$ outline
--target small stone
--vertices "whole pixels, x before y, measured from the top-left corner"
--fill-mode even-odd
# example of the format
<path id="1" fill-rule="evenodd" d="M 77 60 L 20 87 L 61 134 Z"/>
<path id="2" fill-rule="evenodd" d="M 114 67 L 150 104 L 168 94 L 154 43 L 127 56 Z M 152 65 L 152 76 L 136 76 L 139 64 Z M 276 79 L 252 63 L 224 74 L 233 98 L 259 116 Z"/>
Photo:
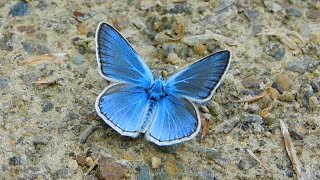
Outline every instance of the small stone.
<path id="1" fill-rule="evenodd" d="M 294 176 L 294 172 L 292 170 L 288 170 L 286 173 L 287 177 L 292 178 Z"/>
<path id="2" fill-rule="evenodd" d="M 282 8 L 278 3 L 271 1 L 263 1 L 264 4 L 267 9 L 272 12 L 276 13 L 281 11 L 282 9 Z"/>
<path id="3" fill-rule="evenodd" d="M 86 166 L 91 166 L 94 161 L 93 160 L 91 157 L 87 157 L 86 156 L 85 161 Z"/>
<path id="4" fill-rule="evenodd" d="M 14 156 L 10 158 L 9 161 L 9 165 L 14 166 L 16 166 L 20 165 L 20 158 L 16 156 Z"/>
<path id="5" fill-rule="evenodd" d="M 242 83 L 244 87 L 249 88 L 259 88 L 259 81 L 256 75 L 252 75 L 248 77 L 243 79 L 241 82 Z"/>
<path id="6" fill-rule="evenodd" d="M 309 105 L 310 109 L 315 110 L 317 110 L 319 107 L 319 102 L 316 96 L 311 96 L 309 99 Z"/>
<path id="7" fill-rule="evenodd" d="M 225 157 L 227 156 L 221 153 L 217 150 L 212 148 L 213 149 L 211 149 L 207 151 L 206 152 L 206 156 L 210 159 L 214 161 L 224 168 L 227 167 L 230 162 L 229 158 Z"/>
<path id="8" fill-rule="evenodd" d="M 278 82 L 273 82 L 275 83 L 272 83 L 271 87 L 275 89 L 281 94 L 283 93 L 283 91 L 281 87 L 280 87 Z"/>
<path id="9" fill-rule="evenodd" d="M 258 16 L 259 18 L 259 11 L 258 11 L 254 9 L 248 9 L 244 11 L 244 13 L 246 16 L 250 21 L 254 21 L 257 20 Z"/>
<path id="10" fill-rule="evenodd" d="M 144 166 L 140 167 L 140 172 L 137 178 L 137 180 L 151 180 L 152 178 L 150 174 L 150 169 L 148 165 L 142 165 Z"/>
<path id="11" fill-rule="evenodd" d="M 86 157 L 85 153 L 82 153 L 76 156 L 76 160 L 79 166 L 85 166 L 86 164 Z"/>
<path id="12" fill-rule="evenodd" d="M 77 113 L 71 112 L 69 113 L 68 113 L 67 117 L 71 119 L 78 119 L 79 117 L 79 115 Z"/>
<path id="13" fill-rule="evenodd" d="M 310 85 L 311 85 L 312 88 L 315 93 L 318 93 L 320 90 L 320 82 L 318 81 L 313 80 Z M 0 81 L 0 90 L 1 88 L 1 79 Z"/>
<path id="14" fill-rule="evenodd" d="M 118 179 L 122 179 L 124 176 L 126 172 L 126 170 L 124 166 L 120 164 L 115 162 L 113 159 L 105 157 L 101 157 L 99 161 L 99 164 L 97 172 L 97 177 L 102 180 Z"/>
<path id="15" fill-rule="evenodd" d="M 216 116 L 217 116 L 221 114 L 220 107 L 220 105 L 216 102 L 214 101 L 208 105 L 208 108 L 210 112 L 211 113 Z"/>
<path id="16" fill-rule="evenodd" d="M 53 110 L 54 106 L 50 101 L 45 100 L 42 104 L 41 107 L 42 105 L 42 112 L 48 112 L 52 110 Z"/>
<path id="17" fill-rule="evenodd" d="M 295 97 L 294 98 L 294 93 L 290 92 L 283 92 L 283 94 L 280 94 L 278 97 L 280 101 L 287 102 L 293 102 Z"/>
<path id="18" fill-rule="evenodd" d="M 296 72 L 300 74 L 303 74 L 308 71 L 308 72 L 312 72 L 316 69 L 320 62 L 319 62 L 314 59 L 306 55 L 301 58 L 297 60 L 289 62 L 285 68 L 291 71 Z"/>
<path id="19" fill-rule="evenodd" d="M 86 23 L 80 23 L 80 24 L 77 28 L 78 32 L 82 34 L 87 34 L 89 32 L 89 28 Z"/>
<path id="20" fill-rule="evenodd" d="M 202 112 L 206 113 L 210 113 L 210 112 L 207 106 L 201 106 L 200 108 Z"/>
<path id="21" fill-rule="evenodd" d="M 320 18 L 320 11 L 318 10 L 308 10 L 306 13 L 306 17 L 311 20 L 319 20 Z"/>
<path id="22" fill-rule="evenodd" d="M 259 34 L 262 30 L 262 29 L 261 25 L 257 24 L 253 24 L 252 28 L 254 36 L 258 36 Z"/>
<path id="23" fill-rule="evenodd" d="M 258 162 L 252 158 L 248 158 L 250 159 L 241 159 L 238 164 L 239 169 L 242 170 L 246 170 L 250 169 L 258 164 Z"/>
<path id="24" fill-rule="evenodd" d="M 78 167 L 78 164 L 76 160 L 70 160 L 67 165 L 68 168 L 74 171 L 76 171 Z"/>
<path id="25" fill-rule="evenodd" d="M 262 117 L 258 116 L 260 115 L 250 114 L 245 114 L 244 117 L 245 122 L 252 123 L 262 124 L 263 122 Z"/>
<path id="26" fill-rule="evenodd" d="M 5 88 L 8 84 L 9 83 L 8 79 L 0 79 L 0 90 Z"/>
<path id="27" fill-rule="evenodd" d="M 167 59 L 167 61 L 166 62 L 172 65 L 176 64 L 176 63 L 179 58 L 177 54 L 175 53 L 169 53 Z"/>
<path id="28" fill-rule="evenodd" d="M 276 81 L 281 89 L 281 90 L 286 91 L 290 90 L 291 86 L 292 88 L 293 83 L 291 79 L 286 75 L 282 74 L 281 74 L 276 77 Z"/>
<path id="29" fill-rule="evenodd" d="M 39 0 L 38 3 L 37 7 L 42 11 L 46 9 L 47 8 L 47 4 L 45 0 Z"/>
<path id="30" fill-rule="evenodd" d="M 72 173 L 71 173 L 69 169 L 65 168 L 64 168 L 57 170 L 53 175 L 53 179 L 64 179 L 70 177 Z"/>
<path id="31" fill-rule="evenodd" d="M 307 133 L 307 129 L 303 126 L 297 123 L 295 123 L 292 128 L 293 129 L 289 129 L 290 136 L 295 139 L 298 140 L 302 140 Z"/>
<path id="32" fill-rule="evenodd" d="M 9 12 L 9 15 L 14 16 L 12 17 L 19 16 L 25 16 L 29 14 L 29 6 L 27 2 L 25 1 L 21 1 L 19 2 L 12 7 Z"/>
<path id="33" fill-rule="evenodd" d="M 188 4 L 186 0 L 185 2 L 183 1 L 180 3 L 175 3 L 173 8 L 169 9 L 168 12 L 169 13 L 177 14 L 182 13 L 191 13 L 192 11 L 191 5 L 189 3 Z"/>
<path id="34" fill-rule="evenodd" d="M 272 56 L 275 60 L 280 61 L 285 55 L 286 49 L 279 43 L 269 43 L 268 45 L 267 43 L 265 50 L 266 48 L 266 53 L 270 56 Z"/>
<path id="35" fill-rule="evenodd" d="M 151 160 L 151 164 L 153 169 L 154 169 L 158 168 L 161 164 L 161 159 L 157 157 L 152 157 Z"/>
<path id="36" fill-rule="evenodd" d="M 194 47 L 195 52 L 200 55 L 203 55 L 206 51 L 206 47 L 202 44 L 196 44 Z"/>
<path id="37" fill-rule="evenodd" d="M 254 104 L 250 104 L 248 107 L 247 111 L 250 113 L 256 113 L 260 110 L 260 106 L 256 103 L 252 103 Z"/>
<path id="38" fill-rule="evenodd" d="M 51 136 L 47 135 L 43 136 L 39 136 L 34 138 L 33 141 L 32 141 L 34 145 L 47 145 L 51 138 Z"/>
<path id="39" fill-rule="evenodd" d="M 24 50 L 29 54 L 32 54 L 33 52 L 33 44 L 31 42 L 27 41 L 25 41 L 21 42 L 22 45 Z"/>
<path id="40" fill-rule="evenodd" d="M 300 17 L 302 16 L 301 10 L 300 12 L 298 9 L 292 7 L 288 7 L 287 9 L 286 7 L 286 12 L 287 16 Z"/>

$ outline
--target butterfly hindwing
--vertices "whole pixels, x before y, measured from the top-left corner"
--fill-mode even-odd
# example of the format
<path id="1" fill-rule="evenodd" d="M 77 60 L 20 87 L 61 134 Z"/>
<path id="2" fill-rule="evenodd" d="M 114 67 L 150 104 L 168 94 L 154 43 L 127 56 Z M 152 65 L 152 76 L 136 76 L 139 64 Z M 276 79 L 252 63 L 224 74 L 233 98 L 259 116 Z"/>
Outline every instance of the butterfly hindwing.
<path id="1" fill-rule="evenodd" d="M 159 101 L 156 112 L 154 116 L 153 121 L 150 127 L 147 131 L 145 135 L 146 139 L 158 145 L 169 145 L 179 143 L 191 139 L 199 132 L 201 124 L 200 118 L 198 110 L 193 103 L 188 100 L 184 98 L 177 98 L 173 96 L 167 96 Z"/>
<path id="2" fill-rule="evenodd" d="M 229 67 L 231 52 L 226 50 L 224 51 L 217 52 L 206 57 L 191 65 L 169 78 L 166 84 L 165 89 L 168 94 L 175 96 L 180 96 L 188 98 L 192 101 L 201 103 L 206 102 L 211 98 L 215 90 L 219 85 L 221 81 L 223 76 Z"/>
<path id="3" fill-rule="evenodd" d="M 118 132 L 123 135 L 133 137 L 138 137 L 139 133 L 140 126 L 143 119 L 145 110 L 147 106 L 148 100 L 148 96 L 146 92 L 139 87 L 134 86 L 122 83 L 118 83 L 110 86 L 105 89 L 98 97 L 95 104 L 98 115 L 109 125 Z"/>
<path id="4" fill-rule="evenodd" d="M 105 78 L 111 81 L 122 82 L 144 87 L 149 87 L 153 79 L 152 73 L 136 52 L 122 35 L 118 31 L 108 24 L 104 22 L 101 22 L 98 27 L 96 34 L 96 53 L 99 69 L 100 74 Z"/>

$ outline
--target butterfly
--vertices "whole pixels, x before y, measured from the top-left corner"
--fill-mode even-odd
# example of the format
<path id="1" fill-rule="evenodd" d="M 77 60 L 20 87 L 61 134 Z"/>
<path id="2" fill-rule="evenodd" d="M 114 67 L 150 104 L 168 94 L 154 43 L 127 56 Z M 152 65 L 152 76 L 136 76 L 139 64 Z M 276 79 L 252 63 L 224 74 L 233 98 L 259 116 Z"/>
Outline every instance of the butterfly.
<path id="1" fill-rule="evenodd" d="M 96 33 L 96 57 L 98 65 L 99 74 L 105 79 L 114 83 L 105 88 L 97 98 L 95 103 L 95 107 L 98 115 L 110 126 L 121 135 L 136 138 L 139 134 L 144 133 L 146 139 L 160 146 L 165 146 L 183 142 L 194 138 L 200 130 L 201 124 L 200 115 L 195 103 L 200 104 L 208 102 L 212 97 L 215 91 L 219 85 L 230 64 L 231 53 L 227 50 L 220 51 L 203 58 L 170 77 L 166 82 L 162 77 L 154 78 L 150 70 L 126 39 L 113 27 L 105 22 L 101 22 L 98 26 Z"/>

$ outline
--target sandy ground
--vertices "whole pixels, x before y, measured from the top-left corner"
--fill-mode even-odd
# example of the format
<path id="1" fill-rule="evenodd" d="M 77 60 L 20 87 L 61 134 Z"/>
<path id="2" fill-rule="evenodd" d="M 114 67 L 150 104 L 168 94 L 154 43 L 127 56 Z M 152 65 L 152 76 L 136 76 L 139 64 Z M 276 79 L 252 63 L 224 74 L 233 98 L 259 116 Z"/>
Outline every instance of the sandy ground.
<path id="1" fill-rule="evenodd" d="M 207 0 L 201 1 L 167 0 L 113 1 L 101 0 L 62 1 L 54 0 L 17 1 L 1 0 L 0 5 L 0 105 L 0 179 L 183 179 L 294 179 L 298 177 L 287 154 L 279 123 L 281 119 L 288 127 L 301 168 L 301 179 L 320 179 L 320 65 L 320 0 L 292 0 L 286 1 L 250 0 Z M 96 115 L 94 107 L 95 98 L 109 83 L 99 76 L 95 59 L 95 50 L 94 33 L 99 21 L 106 21 L 115 26 L 130 42 L 152 70 L 155 76 L 162 75 L 168 77 L 189 64 L 213 52 L 228 48 L 233 54 L 231 66 L 222 85 L 217 91 L 212 102 L 205 106 L 199 107 L 205 129 L 195 139 L 178 145 L 160 148 L 141 137 L 134 139 L 123 137 L 102 122 Z M 87 128 L 96 130 L 86 139 L 82 139 Z M 89 167 L 95 167 L 87 174 Z M 98 165 L 94 166 L 96 160 Z"/>

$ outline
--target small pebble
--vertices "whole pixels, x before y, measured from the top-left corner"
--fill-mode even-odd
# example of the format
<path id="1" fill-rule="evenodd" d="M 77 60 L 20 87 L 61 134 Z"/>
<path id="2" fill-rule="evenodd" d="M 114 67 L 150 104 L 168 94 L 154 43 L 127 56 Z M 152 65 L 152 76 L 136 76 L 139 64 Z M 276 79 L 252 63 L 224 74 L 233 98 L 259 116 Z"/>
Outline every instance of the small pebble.
<path id="1" fill-rule="evenodd" d="M 9 165 L 14 166 L 16 166 L 20 165 L 20 158 L 16 156 L 14 156 L 10 158 L 9 161 Z"/>
<path id="2" fill-rule="evenodd" d="M 262 124 L 263 122 L 262 117 L 258 116 L 260 115 L 250 114 L 245 114 L 244 117 L 245 122 L 252 123 Z"/>
<path id="3" fill-rule="evenodd" d="M 78 164 L 76 160 L 70 160 L 67 165 L 68 168 L 74 171 L 76 171 L 78 167 Z"/>
<path id="4" fill-rule="evenodd" d="M 148 165 L 144 165 L 140 167 L 140 171 L 138 176 L 137 179 L 138 180 L 151 180 L 152 178 L 152 176 L 150 174 L 150 167 Z"/>
<path id="5" fill-rule="evenodd" d="M 32 54 L 33 52 L 33 44 L 31 42 L 27 41 L 23 41 L 22 43 L 21 41 L 21 45 L 22 45 L 24 50 L 29 54 Z"/>
<path id="6" fill-rule="evenodd" d="M 291 79 L 286 75 L 285 74 L 281 74 L 276 77 L 276 81 L 281 89 L 281 90 L 286 91 L 290 90 L 291 86 L 292 88 L 293 83 Z"/>
<path id="7" fill-rule="evenodd" d="M 309 72 L 313 72 L 317 67 L 320 63 L 316 60 L 308 56 L 303 56 L 302 58 L 298 59 L 295 60 L 290 62 L 286 65 L 286 69 L 287 69 L 291 71 L 296 72 L 300 74 L 303 74 L 308 71 Z"/>
<path id="8" fill-rule="evenodd" d="M 126 170 L 124 166 L 114 161 L 113 159 L 105 157 L 101 157 L 99 161 L 99 165 L 97 171 L 97 177 L 101 180 L 106 180 L 115 179 L 115 180 L 123 178 L 126 172 Z"/>
<path id="9" fill-rule="evenodd" d="M 286 12 L 287 16 L 300 17 L 302 16 L 301 10 L 300 12 L 298 9 L 292 7 L 288 7 L 287 9 L 286 7 Z"/>
<path id="10" fill-rule="evenodd" d="M 12 17 L 19 16 L 25 16 L 29 14 L 29 6 L 27 2 L 25 1 L 21 1 L 19 2 L 12 7 L 9 12 L 9 15 L 14 16 Z"/>
<path id="11" fill-rule="evenodd" d="M 86 157 L 85 153 L 82 153 L 76 156 L 77 165 L 78 164 L 80 166 L 85 166 L 86 164 Z"/>
<path id="12" fill-rule="evenodd" d="M 5 88 L 9 83 L 10 82 L 6 79 L 0 79 L 0 90 Z"/>
<path id="13" fill-rule="evenodd" d="M 52 110 L 53 110 L 54 106 L 50 101 L 45 100 L 42 104 L 41 107 L 42 105 L 42 112 L 48 112 Z"/>
<path id="14" fill-rule="evenodd" d="M 309 99 L 309 105 L 310 109 L 315 110 L 317 110 L 320 106 L 319 107 L 319 102 L 316 96 L 311 96 Z"/>
<path id="15" fill-rule="evenodd" d="M 319 10 L 315 10 L 311 9 L 306 12 L 306 17 L 311 20 L 319 20 L 320 18 L 320 11 Z"/>
<path id="16" fill-rule="evenodd" d="M 239 169 L 242 170 L 247 170 L 253 167 L 248 160 L 242 159 L 241 159 L 238 164 Z"/>
<path id="17" fill-rule="evenodd" d="M 78 65 L 78 66 L 83 64 L 85 61 L 85 59 L 83 55 L 78 55 L 74 56 L 71 60 L 71 61 L 74 65 Z"/>
<path id="18" fill-rule="evenodd" d="M 286 49 L 284 48 L 282 44 L 278 43 L 269 43 L 268 45 L 267 43 L 265 50 L 266 48 L 266 53 L 270 56 L 272 56 L 275 60 L 279 61 L 282 60 L 285 55 Z"/>
<path id="19" fill-rule="evenodd" d="M 297 123 L 295 123 L 291 129 L 289 129 L 290 136 L 295 139 L 298 140 L 302 140 L 307 133 L 307 129 L 303 126 Z"/>
<path id="20" fill-rule="evenodd" d="M 254 21 L 257 20 L 258 16 L 259 18 L 259 11 L 258 11 L 254 9 L 248 9 L 244 11 L 244 13 L 246 16 L 250 21 Z"/>
<path id="21" fill-rule="evenodd" d="M 312 88 L 315 93 L 318 93 L 320 90 L 320 82 L 318 81 L 313 80 L 310 85 L 311 85 Z M 1 83 L 1 79 L 0 81 Z M 1 84 L 0 86 L 1 88 Z"/>
<path id="22" fill-rule="evenodd" d="M 208 105 L 208 110 L 209 108 L 210 113 L 216 116 L 220 115 L 221 113 L 220 105 L 216 102 L 214 101 Z"/>
<path id="23" fill-rule="evenodd" d="M 214 160 L 216 162 L 221 166 L 223 167 L 227 167 L 230 163 L 230 161 L 226 154 L 222 153 L 217 150 L 212 148 L 213 149 L 209 149 L 211 150 L 206 151 L 206 155 L 208 159 Z"/>
<path id="24" fill-rule="evenodd" d="M 242 83 L 244 87 L 249 88 L 259 88 L 259 80 L 256 75 L 252 75 L 248 77 L 243 79 L 241 82 Z"/>
<path id="25" fill-rule="evenodd" d="M 153 169 L 157 169 L 161 164 L 161 159 L 157 157 L 152 157 L 151 160 L 151 164 Z"/>
<path id="26" fill-rule="evenodd" d="M 94 161 L 93 160 L 91 157 L 87 157 L 86 156 L 85 161 L 86 166 L 91 166 Z"/>
<path id="27" fill-rule="evenodd" d="M 194 47 L 195 52 L 200 55 L 203 55 L 206 51 L 206 47 L 202 44 L 196 44 Z"/>
<path id="28" fill-rule="evenodd" d="M 176 64 L 178 59 L 179 59 L 178 55 L 175 53 L 169 53 L 167 59 L 167 61 L 166 62 L 172 65 Z"/>
<path id="29" fill-rule="evenodd" d="M 52 178 L 55 179 L 65 179 L 71 177 L 72 174 L 68 168 L 63 168 L 61 169 L 60 169 L 53 173 Z"/>

